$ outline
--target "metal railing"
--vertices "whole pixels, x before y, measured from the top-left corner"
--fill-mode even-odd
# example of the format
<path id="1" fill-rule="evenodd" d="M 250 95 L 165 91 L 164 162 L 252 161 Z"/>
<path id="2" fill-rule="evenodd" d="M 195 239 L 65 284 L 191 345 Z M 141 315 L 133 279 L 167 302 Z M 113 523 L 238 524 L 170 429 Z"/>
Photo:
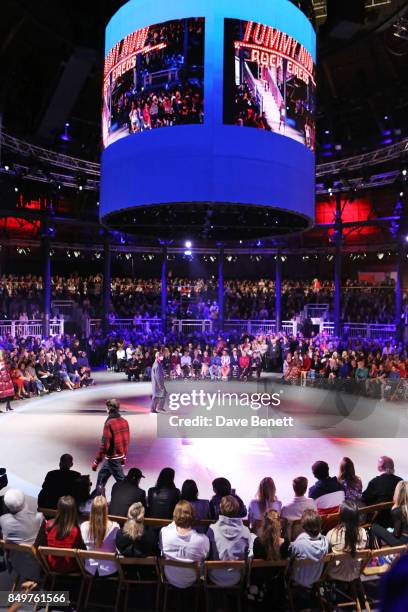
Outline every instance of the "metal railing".
<path id="1" fill-rule="evenodd" d="M 376 340 L 382 339 L 383 340 L 395 338 L 397 330 L 395 324 L 375 324 L 353 323 L 343 323 L 341 326 L 341 334 L 343 337 L 354 338 L 360 338 Z M 327 321 L 321 322 L 320 331 L 333 337 L 335 327 L 333 322 Z"/>
<path id="2" fill-rule="evenodd" d="M 0 336 L 9 336 L 19 338 L 35 337 L 40 339 L 43 335 L 43 321 L 39 320 L 20 321 L 18 320 L 5 320 L 0 322 Z M 50 323 L 50 336 L 60 335 L 64 334 L 64 321 L 62 320 L 55 321 L 51 320 Z"/>
<path id="3" fill-rule="evenodd" d="M 341 328 L 342 336 L 351 338 L 378 339 L 394 339 L 397 331 L 395 324 L 375 324 L 353 323 L 342 323 Z M 225 332 L 256 335 L 261 334 L 276 334 L 276 320 L 247 320 L 237 319 L 235 320 L 225 320 L 223 327 Z M 170 327 L 174 333 L 185 334 L 190 334 L 195 332 L 210 333 L 217 331 L 219 323 L 208 319 L 190 319 L 182 320 L 171 320 Z M 147 333 L 161 329 L 161 319 L 143 319 L 136 322 L 132 319 L 117 319 L 109 324 L 111 332 L 131 331 Z M 298 330 L 298 323 L 295 319 L 288 321 L 282 321 L 282 332 L 288 335 L 296 335 Z M 92 335 L 101 330 L 102 326 L 102 319 L 88 319 L 87 326 L 87 336 Z M 320 332 L 333 337 L 335 326 L 333 322 L 320 319 Z M 12 332 L 2 332 L 0 323 L 0 334 Z M 21 323 L 22 328 L 27 324 Z M 63 333 L 58 331 L 53 333 Z"/>

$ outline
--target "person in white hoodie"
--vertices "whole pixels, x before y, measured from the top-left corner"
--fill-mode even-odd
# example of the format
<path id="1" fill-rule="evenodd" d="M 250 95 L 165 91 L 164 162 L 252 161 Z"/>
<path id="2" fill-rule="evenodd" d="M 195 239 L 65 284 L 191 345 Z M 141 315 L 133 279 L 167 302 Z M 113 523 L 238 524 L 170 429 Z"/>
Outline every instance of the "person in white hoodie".
<path id="1" fill-rule="evenodd" d="M 329 546 L 327 538 L 321 532 L 321 518 L 315 510 L 311 509 L 307 509 L 302 513 L 301 523 L 303 531 L 289 547 L 289 556 L 297 560 L 307 560 L 315 562 L 299 565 L 294 564 L 292 572 L 292 580 L 297 584 L 309 588 L 320 578 L 323 568 L 323 558 L 328 552 Z"/>
<path id="2" fill-rule="evenodd" d="M 194 509 L 190 502 L 182 500 L 175 507 L 173 515 L 173 522 L 169 525 L 161 529 L 159 541 L 159 546 L 163 556 L 166 559 L 185 562 L 199 562 L 201 565 L 209 553 L 209 542 L 208 537 L 204 534 L 197 533 L 192 527 L 195 521 Z M 174 586 L 178 588 L 188 588 L 196 581 L 196 574 L 192 568 L 165 567 L 165 574 L 168 581 Z"/>
<path id="3" fill-rule="evenodd" d="M 210 526 L 207 533 L 210 543 L 210 559 L 213 560 L 231 561 L 236 560 L 245 560 L 249 551 L 252 547 L 252 537 L 248 528 L 243 525 L 242 518 L 239 518 L 240 505 L 237 499 L 233 495 L 229 495 L 222 498 L 220 504 L 220 514 L 216 523 Z M 239 582 L 240 574 L 238 570 L 221 569 L 210 571 L 210 577 L 211 581 L 220 586 L 228 587 L 233 586 Z"/>

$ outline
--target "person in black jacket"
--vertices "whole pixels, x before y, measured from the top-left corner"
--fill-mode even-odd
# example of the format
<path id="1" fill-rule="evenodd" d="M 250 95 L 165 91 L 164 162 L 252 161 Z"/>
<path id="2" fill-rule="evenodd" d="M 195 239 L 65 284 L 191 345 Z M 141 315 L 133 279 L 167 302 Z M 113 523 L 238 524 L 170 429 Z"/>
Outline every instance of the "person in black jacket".
<path id="1" fill-rule="evenodd" d="M 378 470 L 380 475 L 372 479 L 369 483 L 365 491 L 363 491 L 362 498 L 363 503 L 368 506 L 384 502 L 392 501 L 397 484 L 403 479 L 394 474 L 394 462 L 392 458 L 385 456 L 381 456 L 378 461 Z M 380 513 L 379 517 L 377 517 L 377 522 L 384 526 L 391 526 L 390 512 L 387 510 Z"/>
<path id="2" fill-rule="evenodd" d="M 220 477 L 215 479 L 212 483 L 214 494 L 215 494 L 210 501 L 210 515 L 212 520 L 218 520 L 220 512 L 220 502 L 223 497 L 231 495 L 236 498 L 239 503 L 239 509 L 237 517 L 244 518 L 247 514 L 247 509 L 241 498 L 232 489 L 231 484 L 226 478 Z"/>
<path id="3" fill-rule="evenodd" d="M 155 487 L 150 488 L 148 491 L 148 516 L 154 518 L 159 518 L 172 519 L 174 509 L 180 498 L 180 492 L 178 488 L 176 488 L 174 481 L 175 473 L 174 469 L 168 467 L 161 470 Z"/>
<path id="4" fill-rule="evenodd" d="M 56 509 L 58 501 L 60 497 L 69 495 L 74 496 L 75 488 L 75 482 L 81 475 L 80 473 L 71 469 L 73 465 L 73 457 L 69 454 L 63 454 L 60 458 L 59 469 L 51 471 L 47 473 L 41 490 L 38 497 L 38 507 Z"/>
<path id="5" fill-rule="evenodd" d="M 146 507 L 146 494 L 144 490 L 139 487 L 141 478 L 145 477 L 139 468 L 131 468 L 123 481 L 119 481 L 114 484 L 112 488 L 110 507 L 110 514 L 117 516 L 126 516 L 131 505 L 137 502 L 141 502 L 144 507 Z"/>
<path id="6" fill-rule="evenodd" d="M 396 487 L 394 495 L 394 503 L 390 513 L 393 530 L 391 531 L 376 522 L 373 524 L 372 529 L 373 533 L 382 541 L 389 546 L 397 546 L 405 544 L 408 544 L 408 481 L 400 481 Z"/>
<path id="7" fill-rule="evenodd" d="M 141 502 L 136 502 L 129 507 L 127 514 L 127 519 L 122 528 L 117 532 L 116 539 L 116 546 L 119 553 L 126 557 L 144 557 L 157 555 L 159 551 L 158 544 L 157 533 L 153 530 L 149 530 L 144 524 L 145 508 Z"/>
<path id="8" fill-rule="evenodd" d="M 391 457 L 383 456 L 378 459 L 378 470 L 381 474 L 371 480 L 362 495 L 363 502 L 367 505 L 377 504 L 383 502 L 391 501 L 393 498 L 396 486 L 402 479 L 402 478 L 394 474 L 394 462 Z"/>

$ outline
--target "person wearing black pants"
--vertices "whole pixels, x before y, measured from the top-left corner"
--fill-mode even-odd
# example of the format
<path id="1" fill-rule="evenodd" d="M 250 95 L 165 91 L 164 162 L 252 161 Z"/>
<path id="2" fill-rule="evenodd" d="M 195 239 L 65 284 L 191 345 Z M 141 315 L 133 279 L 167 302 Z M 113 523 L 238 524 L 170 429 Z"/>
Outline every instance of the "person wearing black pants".
<path id="1" fill-rule="evenodd" d="M 380 540 L 391 546 L 396 546 L 408 544 L 408 481 L 400 481 L 395 489 L 394 500 L 394 505 L 391 512 L 392 531 L 377 523 L 373 523 L 372 530 L 373 534 Z"/>

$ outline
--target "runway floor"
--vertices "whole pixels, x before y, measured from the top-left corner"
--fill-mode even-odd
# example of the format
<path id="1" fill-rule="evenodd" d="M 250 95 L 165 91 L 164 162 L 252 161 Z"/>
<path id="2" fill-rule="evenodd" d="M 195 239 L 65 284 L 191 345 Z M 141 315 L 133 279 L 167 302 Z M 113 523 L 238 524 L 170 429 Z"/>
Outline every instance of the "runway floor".
<path id="1" fill-rule="evenodd" d="M 293 415 L 297 424 L 290 437 L 206 438 L 159 438 L 157 434 L 157 416 L 150 413 L 150 383 L 129 383 L 121 373 L 100 372 L 95 374 L 96 386 L 73 392 L 66 391 L 23 402 L 14 402 L 14 411 L 0 415 L 0 465 L 7 468 L 10 486 L 21 488 L 31 497 L 36 497 L 46 472 L 57 467 L 60 454 L 68 452 L 74 456 L 74 468 L 85 474 L 90 473 L 94 482 L 96 478 L 90 467 L 96 453 L 105 417 L 105 400 L 113 396 L 121 400 L 122 412 L 130 422 L 131 442 L 127 467 L 138 466 L 147 477 L 142 481 L 144 488 L 152 487 L 161 468 L 172 465 L 176 471 L 176 484 L 180 487 L 185 478 L 194 478 L 199 485 L 200 496 L 208 498 L 211 494 L 211 480 L 221 475 L 230 479 L 238 494 L 247 502 L 254 497 L 260 479 L 270 475 L 276 480 L 278 497 L 285 502 L 292 498 L 291 481 L 294 476 L 305 475 L 312 481 L 311 466 L 316 459 L 325 459 L 335 474 L 342 456 L 352 457 L 364 484 L 375 475 L 377 456 L 387 453 L 394 458 L 398 475 L 408 478 L 408 455 L 407 451 L 408 425 L 406 405 L 375 402 L 371 400 L 339 397 L 332 393 L 306 388 L 280 388 L 285 398 L 275 415 Z M 182 391 L 192 387 L 191 382 L 170 383 L 170 390 Z M 206 382 L 203 387 L 211 389 L 211 382 Z"/>

